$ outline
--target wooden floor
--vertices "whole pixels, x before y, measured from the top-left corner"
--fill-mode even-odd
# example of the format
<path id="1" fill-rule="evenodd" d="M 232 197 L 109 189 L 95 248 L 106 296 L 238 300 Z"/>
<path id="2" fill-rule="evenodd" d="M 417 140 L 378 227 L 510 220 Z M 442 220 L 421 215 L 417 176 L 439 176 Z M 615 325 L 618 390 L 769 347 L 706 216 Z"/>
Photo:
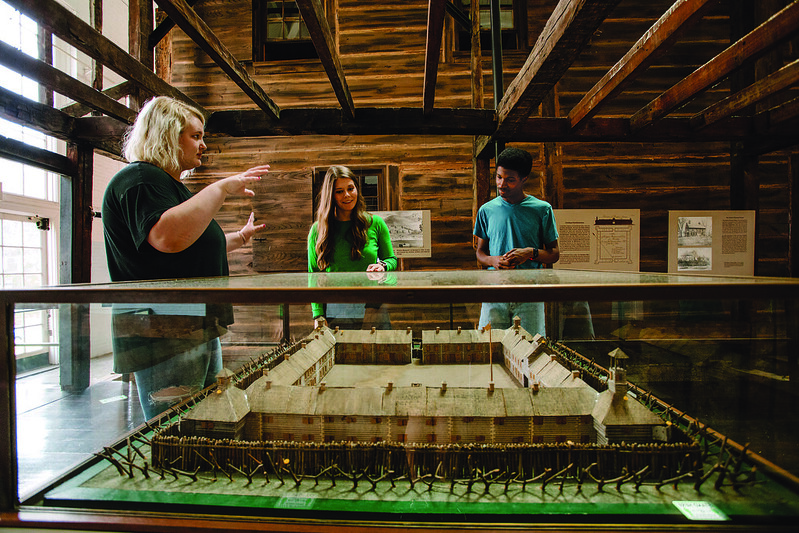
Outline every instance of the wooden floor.
<path id="1" fill-rule="evenodd" d="M 16 381 L 17 439 L 19 493 L 21 500 L 33 494 L 92 456 L 92 454 L 143 423 L 144 419 L 134 384 L 111 372 L 111 356 L 92 359 L 90 380 L 92 386 L 80 393 L 62 392 L 59 382 L 59 366 L 51 366 L 19 376 Z"/>

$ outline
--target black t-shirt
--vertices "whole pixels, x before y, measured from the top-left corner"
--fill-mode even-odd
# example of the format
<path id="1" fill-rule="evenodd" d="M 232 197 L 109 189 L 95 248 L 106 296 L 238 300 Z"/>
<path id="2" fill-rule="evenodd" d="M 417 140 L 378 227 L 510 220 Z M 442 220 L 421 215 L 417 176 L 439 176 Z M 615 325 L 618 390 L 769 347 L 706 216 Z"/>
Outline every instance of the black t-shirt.
<path id="1" fill-rule="evenodd" d="M 112 281 L 123 281 L 225 276 L 229 274 L 225 233 L 214 219 L 195 243 L 182 252 L 166 253 L 158 251 L 147 242 L 149 232 L 165 211 L 191 198 L 192 194 L 185 186 L 158 167 L 145 162 L 133 162 L 112 177 L 104 196 L 102 214 L 108 266 Z M 233 322 L 232 307 L 226 304 L 209 304 L 200 308 L 192 304 L 113 304 L 113 319 L 114 370 L 119 373 L 134 372 L 162 362 L 176 354 L 198 346 L 224 334 L 227 326 Z"/>
<path id="2" fill-rule="evenodd" d="M 185 186 L 158 167 L 145 162 L 135 162 L 128 165 L 113 177 L 105 192 L 102 209 L 102 217 L 108 266 L 112 281 L 146 280 L 222 276 L 229 275 L 225 233 L 214 219 L 199 238 L 185 250 L 175 253 L 163 253 L 152 247 L 147 241 L 148 234 L 164 212 L 192 197 L 192 193 Z"/>

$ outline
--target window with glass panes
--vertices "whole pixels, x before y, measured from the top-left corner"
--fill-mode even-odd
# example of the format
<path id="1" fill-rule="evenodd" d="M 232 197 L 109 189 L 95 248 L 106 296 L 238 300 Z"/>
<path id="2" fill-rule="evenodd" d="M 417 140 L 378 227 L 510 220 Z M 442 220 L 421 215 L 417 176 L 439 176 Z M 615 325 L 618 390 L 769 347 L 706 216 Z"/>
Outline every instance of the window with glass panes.
<path id="1" fill-rule="evenodd" d="M 57 240 L 55 236 L 58 216 L 59 176 L 35 167 L 6 159 L 0 158 L 0 185 L 3 200 L 0 208 L 0 289 L 34 288 L 57 283 L 55 268 Z M 30 356 L 48 353 L 55 333 L 57 312 L 51 309 L 16 307 L 14 311 L 14 340 L 18 371 L 24 371 Z M 0 0 L 0 39 L 34 58 L 39 58 L 38 28 L 36 23 Z M 34 130 L 0 118 L 0 135 L 43 149 L 55 151 L 61 143 Z M 0 65 L 0 86 L 9 91 L 35 101 L 40 101 L 40 88 L 38 83 Z M 43 219 L 50 219 L 46 225 Z"/>
<path id="2" fill-rule="evenodd" d="M 253 60 L 258 61 L 265 61 L 295 59 L 308 59 L 318 57 L 310 37 L 307 26 L 302 19 L 299 8 L 294 0 L 255 0 L 253 4 Z"/>
<path id="3" fill-rule="evenodd" d="M 0 274 L 0 287 L 5 289 L 36 288 L 48 284 L 47 232 L 40 229 L 37 218 L 0 213 L 0 263 L 2 267 Z M 50 333 L 54 328 L 52 311 L 45 309 L 28 309 L 21 307 L 14 310 L 14 338 L 16 359 L 48 351 Z"/>
<path id="4" fill-rule="evenodd" d="M 499 0 L 502 50 L 517 50 L 526 48 L 526 14 L 524 2 L 517 0 Z M 490 0 L 479 0 L 480 5 L 481 49 L 489 52 L 492 48 L 491 33 Z M 457 50 L 468 52 L 471 48 L 471 34 L 469 29 L 457 26 L 458 32 L 456 42 Z M 459 0 L 461 8 L 468 17 L 470 12 L 471 0 Z"/>

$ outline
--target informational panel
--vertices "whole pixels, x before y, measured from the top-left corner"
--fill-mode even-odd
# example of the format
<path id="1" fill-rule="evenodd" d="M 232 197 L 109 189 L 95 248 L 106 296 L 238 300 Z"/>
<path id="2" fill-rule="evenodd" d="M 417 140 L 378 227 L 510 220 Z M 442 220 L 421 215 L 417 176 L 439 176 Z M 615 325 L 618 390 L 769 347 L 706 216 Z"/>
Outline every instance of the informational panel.
<path id="1" fill-rule="evenodd" d="M 669 211 L 669 245 L 668 268 L 669 273 L 704 273 L 722 275 L 754 275 L 754 253 L 755 211 Z"/>
<path id="2" fill-rule="evenodd" d="M 557 269 L 573 269 L 635 271 L 639 271 L 640 233 L 640 209 L 555 209 L 554 213 L 559 235 L 558 242 L 560 253 L 560 260 L 552 266 Z"/>
<path id="3" fill-rule="evenodd" d="M 397 258 L 414 258 L 431 257 L 431 219 L 429 210 L 415 210 L 411 211 L 374 211 L 373 213 L 379 215 L 387 224 L 391 238 L 394 252 Z"/>

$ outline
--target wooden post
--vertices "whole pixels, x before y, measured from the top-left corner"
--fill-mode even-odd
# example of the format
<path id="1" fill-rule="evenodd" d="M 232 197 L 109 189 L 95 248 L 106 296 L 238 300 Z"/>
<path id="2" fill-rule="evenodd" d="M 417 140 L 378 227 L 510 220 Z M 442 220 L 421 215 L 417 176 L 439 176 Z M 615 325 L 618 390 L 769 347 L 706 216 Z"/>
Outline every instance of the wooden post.
<path id="1" fill-rule="evenodd" d="M 759 225 L 758 209 L 759 205 L 759 182 L 757 172 L 758 158 L 747 151 L 748 142 L 732 142 L 730 150 L 730 209 L 737 210 L 755 210 L 755 249 L 757 245 L 757 236 Z M 751 31 L 756 25 L 755 2 L 751 0 L 741 0 L 731 3 L 730 18 L 731 40 L 736 41 Z M 753 66 L 748 66 L 735 72 L 730 78 L 730 86 L 732 93 L 755 82 L 755 71 Z M 751 251 L 754 255 L 754 274 L 757 275 L 758 269 L 756 250 Z"/>
<path id="2" fill-rule="evenodd" d="M 543 152 L 542 156 L 544 168 L 541 174 L 541 188 L 542 198 L 551 204 L 554 209 L 559 209 L 563 208 L 564 189 L 562 159 L 562 147 L 559 143 L 549 142 L 543 144 Z M 542 117 L 559 117 L 560 111 L 557 84 L 542 102 Z"/>
<path id="3" fill-rule="evenodd" d="M 52 52 L 53 46 L 52 33 L 40 26 L 38 36 L 38 40 L 39 56 L 41 60 L 49 65 L 53 65 L 53 56 Z M 54 104 L 54 94 L 52 90 L 39 83 L 40 102 L 52 108 Z"/>
<path id="4" fill-rule="evenodd" d="M 471 28 L 471 70 L 472 74 L 471 81 L 471 100 L 472 108 L 479 109 L 484 109 L 484 86 L 482 66 L 482 55 L 480 33 L 480 9 L 479 0 L 471 0 L 470 10 Z"/>
<path id="5" fill-rule="evenodd" d="M 69 143 L 67 147 L 67 156 L 76 170 L 74 176 L 62 177 L 60 205 L 61 213 L 60 227 L 61 243 L 60 283 L 89 283 L 91 270 L 91 235 L 93 214 L 92 209 L 93 175 L 93 149 L 84 145 Z"/>
<path id="6" fill-rule="evenodd" d="M 563 182 L 562 147 L 559 143 L 549 142 L 542 145 L 542 156 L 544 168 L 541 174 L 541 190 L 542 198 L 551 204 L 554 209 L 563 209 L 564 186 Z M 560 325 L 564 319 L 564 306 L 559 302 L 546 302 L 545 307 L 545 324 L 546 330 L 552 337 L 561 331 Z M 556 84 L 542 103 L 542 117 L 556 117 L 560 116 L 559 98 Z M 545 268 L 552 268 L 552 265 L 546 265 Z"/>
<path id="7" fill-rule="evenodd" d="M 499 109 L 499 105 L 504 95 L 502 44 L 499 0 L 490 0 L 490 11 L 491 31 L 492 53 L 493 93 L 494 109 Z M 505 146 L 503 142 L 495 141 L 494 146 L 494 158 L 501 153 Z"/>
<path id="8" fill-rule="evenodd" d="M 103 0 L 92 0 L 90 8 L 93 13 L 93 26 L 98 32 L 102 33 L 103 23 Z M 92 87 L 99 91 L 103 91 L 103 64 L 93 58 L 92 62 L 93 70 L 93 76 Z M 94 110 L 91 115 L 97 116 L 101 116 L 102 112 Z"/>
<path id="9" fill-rule="evenodd" d="M 789 238 L 788 247 L 788 263 L 789 275 L 792 277 L 799 277 L 799 231 L 795 230 L 796 224 L 796 219 L 799 214 L 799 154 L 791 154 L 789 161 L 789 200 L 788 213 L 789 219 L 788 234 Z"/>
<path id="10" fill-rule="evenodd" d="M 172 33 L 170 32 L 159 41 L 155 48 L 155 70 L 158 77 L 171 84 L 172 72 L 172 56 L 171 51 L 172 37 Z M 160 23 L 168 17 L 161 9 L 156 9 L 156 20 Z"/>
<path id="11" fill-rule="evenodd" d="M 138 60 L 151 71 L 154 64 L 154 53 L 149 47 L 149 36 L 154 29 L 153 10 L 152 0 L 129 0 L 129 54 Z M 130 95 L 130 108 L 138 110 L 143 105 L 149 95 L 143 93 L 138 88 Z"/>
<path id="12" fill-rule="evenodd" d="M 474 228 L 477 213 L 480 207 L 490 199 L 491 183 L 491 174 L 490 159 L 475 158 L 473 161 L 473 195 L 472 218 L 472 228 Z M 473 236 L 473 248 L 476 248 L 476 237 Z"/>

